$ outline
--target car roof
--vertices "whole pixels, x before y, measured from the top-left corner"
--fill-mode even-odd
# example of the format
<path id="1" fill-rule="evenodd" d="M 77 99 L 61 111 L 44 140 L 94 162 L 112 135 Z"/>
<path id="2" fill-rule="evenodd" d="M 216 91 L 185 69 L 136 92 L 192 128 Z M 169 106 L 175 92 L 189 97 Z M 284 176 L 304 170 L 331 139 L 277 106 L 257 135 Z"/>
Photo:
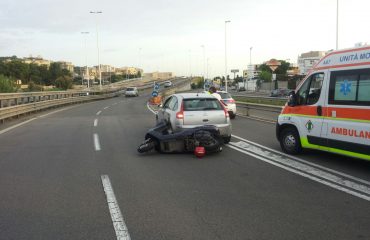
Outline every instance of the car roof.
<path id="1" fill-rule="evenodd" d="M 214 98 L 214 96 L 213 96 L 208 93 L 181 93 L 179 94 L 174 94 L 175 96 L 179 96 L 183 98 L 183 99 L 198 98 Z"/>

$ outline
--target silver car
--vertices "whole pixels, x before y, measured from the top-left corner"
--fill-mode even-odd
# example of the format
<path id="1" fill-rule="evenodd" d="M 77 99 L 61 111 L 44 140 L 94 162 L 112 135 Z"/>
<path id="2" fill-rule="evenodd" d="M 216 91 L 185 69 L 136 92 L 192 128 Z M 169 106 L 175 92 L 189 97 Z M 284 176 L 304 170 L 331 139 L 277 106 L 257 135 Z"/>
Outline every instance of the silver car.
<path id="1" fill-rule="evenodd" d="M 133 96 L 137 96 L 139 95 L 137 87 L 129 87 L 127 88 L 126 88 L 125 92 L 125 96 L 128 97 Z"/>
<path id="2" fill-rule="evenodd" d="M 179 131 L 183 129 L 206 125 L 215 125 L 220 131 L 221 136 L 224 138 L 224 142 L 227 143 L 230 141 L 232 128 L 228 111 L 224 107 L 218 99 L 207 93 L 183 93 L 181 94 L 175 94 L 166 99 L 163 105 L 161 105 L 156 116 L 157 123 L 164 121 L 169 124 L 170 128 L 173 132 Z"/>

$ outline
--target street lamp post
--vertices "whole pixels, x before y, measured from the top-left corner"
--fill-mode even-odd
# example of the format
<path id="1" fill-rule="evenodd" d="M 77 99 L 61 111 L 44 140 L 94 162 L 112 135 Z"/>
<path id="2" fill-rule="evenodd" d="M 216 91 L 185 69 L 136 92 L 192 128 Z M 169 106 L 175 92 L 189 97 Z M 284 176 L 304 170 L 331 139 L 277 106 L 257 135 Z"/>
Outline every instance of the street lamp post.
<path id="1" fill-rule="evenodd" d="M 192 79 L 192 75 L 191 62 L 191 50 L 187 51 L 189 52 L 189 75 L 190 79 Z"/>
<path id="2" fill-rule="evenodd" d="M 338 43 L 339 27 L 339 0 L 337 0 L 337 8 L 336 23 L 336 50 L 338 50 Z"/>
<path id="3" fill-rule="evenodd" d="M 139 67 L 139 73 L 141 68 L 142 70 L 141 65 L 141 54 L 142 48 L 139 48 L 139 64 L 138 69 Z M 142 78 L 142 73 L 140 73 L 140 81 Z"/>
<path id="4" fill-rule="evenodd" d="M 207 75 L 207 79 L 209 79 L 209 60 L 211 59 L 207 58 L 207 73 L 206 71 Z"/>
<path id="5" fill-rule="evenodd" d="M 232 21 L 228 20 L 226 21 L 225 22 L 225 89 L 226 93 L 228 91 L 228 87 L 227 72 L 227 23 L 229 23 Z"/>
<path id="6" fill-rule="evenodd" d="M 102 86 L 102 80 L 101 71 L 100 60 L 99 43 L 98 25 L 97 17 L 96 19 L 96 28 L 97 44 L 97 51 L 98 63 L 99 79 L 99 83 L 101 89 Z M 100 14 L 103 12 L 101 11 L 90 11 L 91 14 Z"/>
<path id="7" fill-rule="evenodd" d="M 252 51 L 253 47 L 250 47 L 250 65 L 252 65 Z"/>
<path id="8" fill-rule="evenodd" d="M 203 79 L 205 82 L 206 78 L 205 80 L 206 74 L 205 74 L 206 72 L 206 66 L 205 51 L 205 45 L 201 45 L 201 46 L 203 50 Z"/>
<path id="9" fill-rule="evenodd" d="M 87 42 L 86 37 L 87 39 L 87 34 L 89 34 L 89 32 L 82 32 L 80 33 L 84 35 L 85 51 L 85 57 L 86 71 L 85 75 L 86 77 L 88 88 L 89 89 L 90 87 L 89 80 L 90 82 L 88 70 L 87 57 Z"/>

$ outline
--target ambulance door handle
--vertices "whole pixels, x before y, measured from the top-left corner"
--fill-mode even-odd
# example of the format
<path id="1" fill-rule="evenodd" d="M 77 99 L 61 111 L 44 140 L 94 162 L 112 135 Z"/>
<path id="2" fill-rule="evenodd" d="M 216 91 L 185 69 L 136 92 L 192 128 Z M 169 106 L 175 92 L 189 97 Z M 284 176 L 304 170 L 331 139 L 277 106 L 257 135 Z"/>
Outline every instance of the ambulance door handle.
<path id="1" fill-rule="evenodd" d="M 318 116 L 322 116 L 322 106 L 317 106 L 317 114 Z"/>

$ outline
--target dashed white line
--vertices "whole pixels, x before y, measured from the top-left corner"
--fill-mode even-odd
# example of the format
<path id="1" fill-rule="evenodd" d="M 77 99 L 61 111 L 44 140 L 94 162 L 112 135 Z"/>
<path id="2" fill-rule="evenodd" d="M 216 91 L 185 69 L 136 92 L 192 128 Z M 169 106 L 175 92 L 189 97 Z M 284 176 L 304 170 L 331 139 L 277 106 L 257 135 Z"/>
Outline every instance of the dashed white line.
<path id="1" fill-rule="evenodd" d="M 94 142 L 95 151 L 100 151 L 101 149 L 99 138 L 98 134 L 95 133 L 93 136 Z"/>
<path id="2" fill-rule="evenodd" d="M 113 106 L 118 104 L 116 103 L 118 102 L 112 104 Z"/>
<path id="3" fill-rule="evenodd" d="M 99 111 L 95 114 L 98 115 L 99 115 L 103 112 L 101 111 Z"/>
<path id="4" fill-rule="evenodd" d="M 115 196 L 110 180 L 108 175 L 102 175 L 101 178 L 108 205 L 108 206 L 113 224 L 116 234 L 118 240 L 129 240 L 131 239 L 126 225 L 123 218 L 122 214 Z"/>
<path id="5" fill-rule="evenodd" d="M 103 108 L 105 109 L 103 110 L 109 109 L 111 107 L 107 106 Z"/>
<path id="6" fill-rule="evenodd" d="M 94 127 L 97 127 L 98 125 L 98 119 L 95 119 L 94 122 Z"/>

